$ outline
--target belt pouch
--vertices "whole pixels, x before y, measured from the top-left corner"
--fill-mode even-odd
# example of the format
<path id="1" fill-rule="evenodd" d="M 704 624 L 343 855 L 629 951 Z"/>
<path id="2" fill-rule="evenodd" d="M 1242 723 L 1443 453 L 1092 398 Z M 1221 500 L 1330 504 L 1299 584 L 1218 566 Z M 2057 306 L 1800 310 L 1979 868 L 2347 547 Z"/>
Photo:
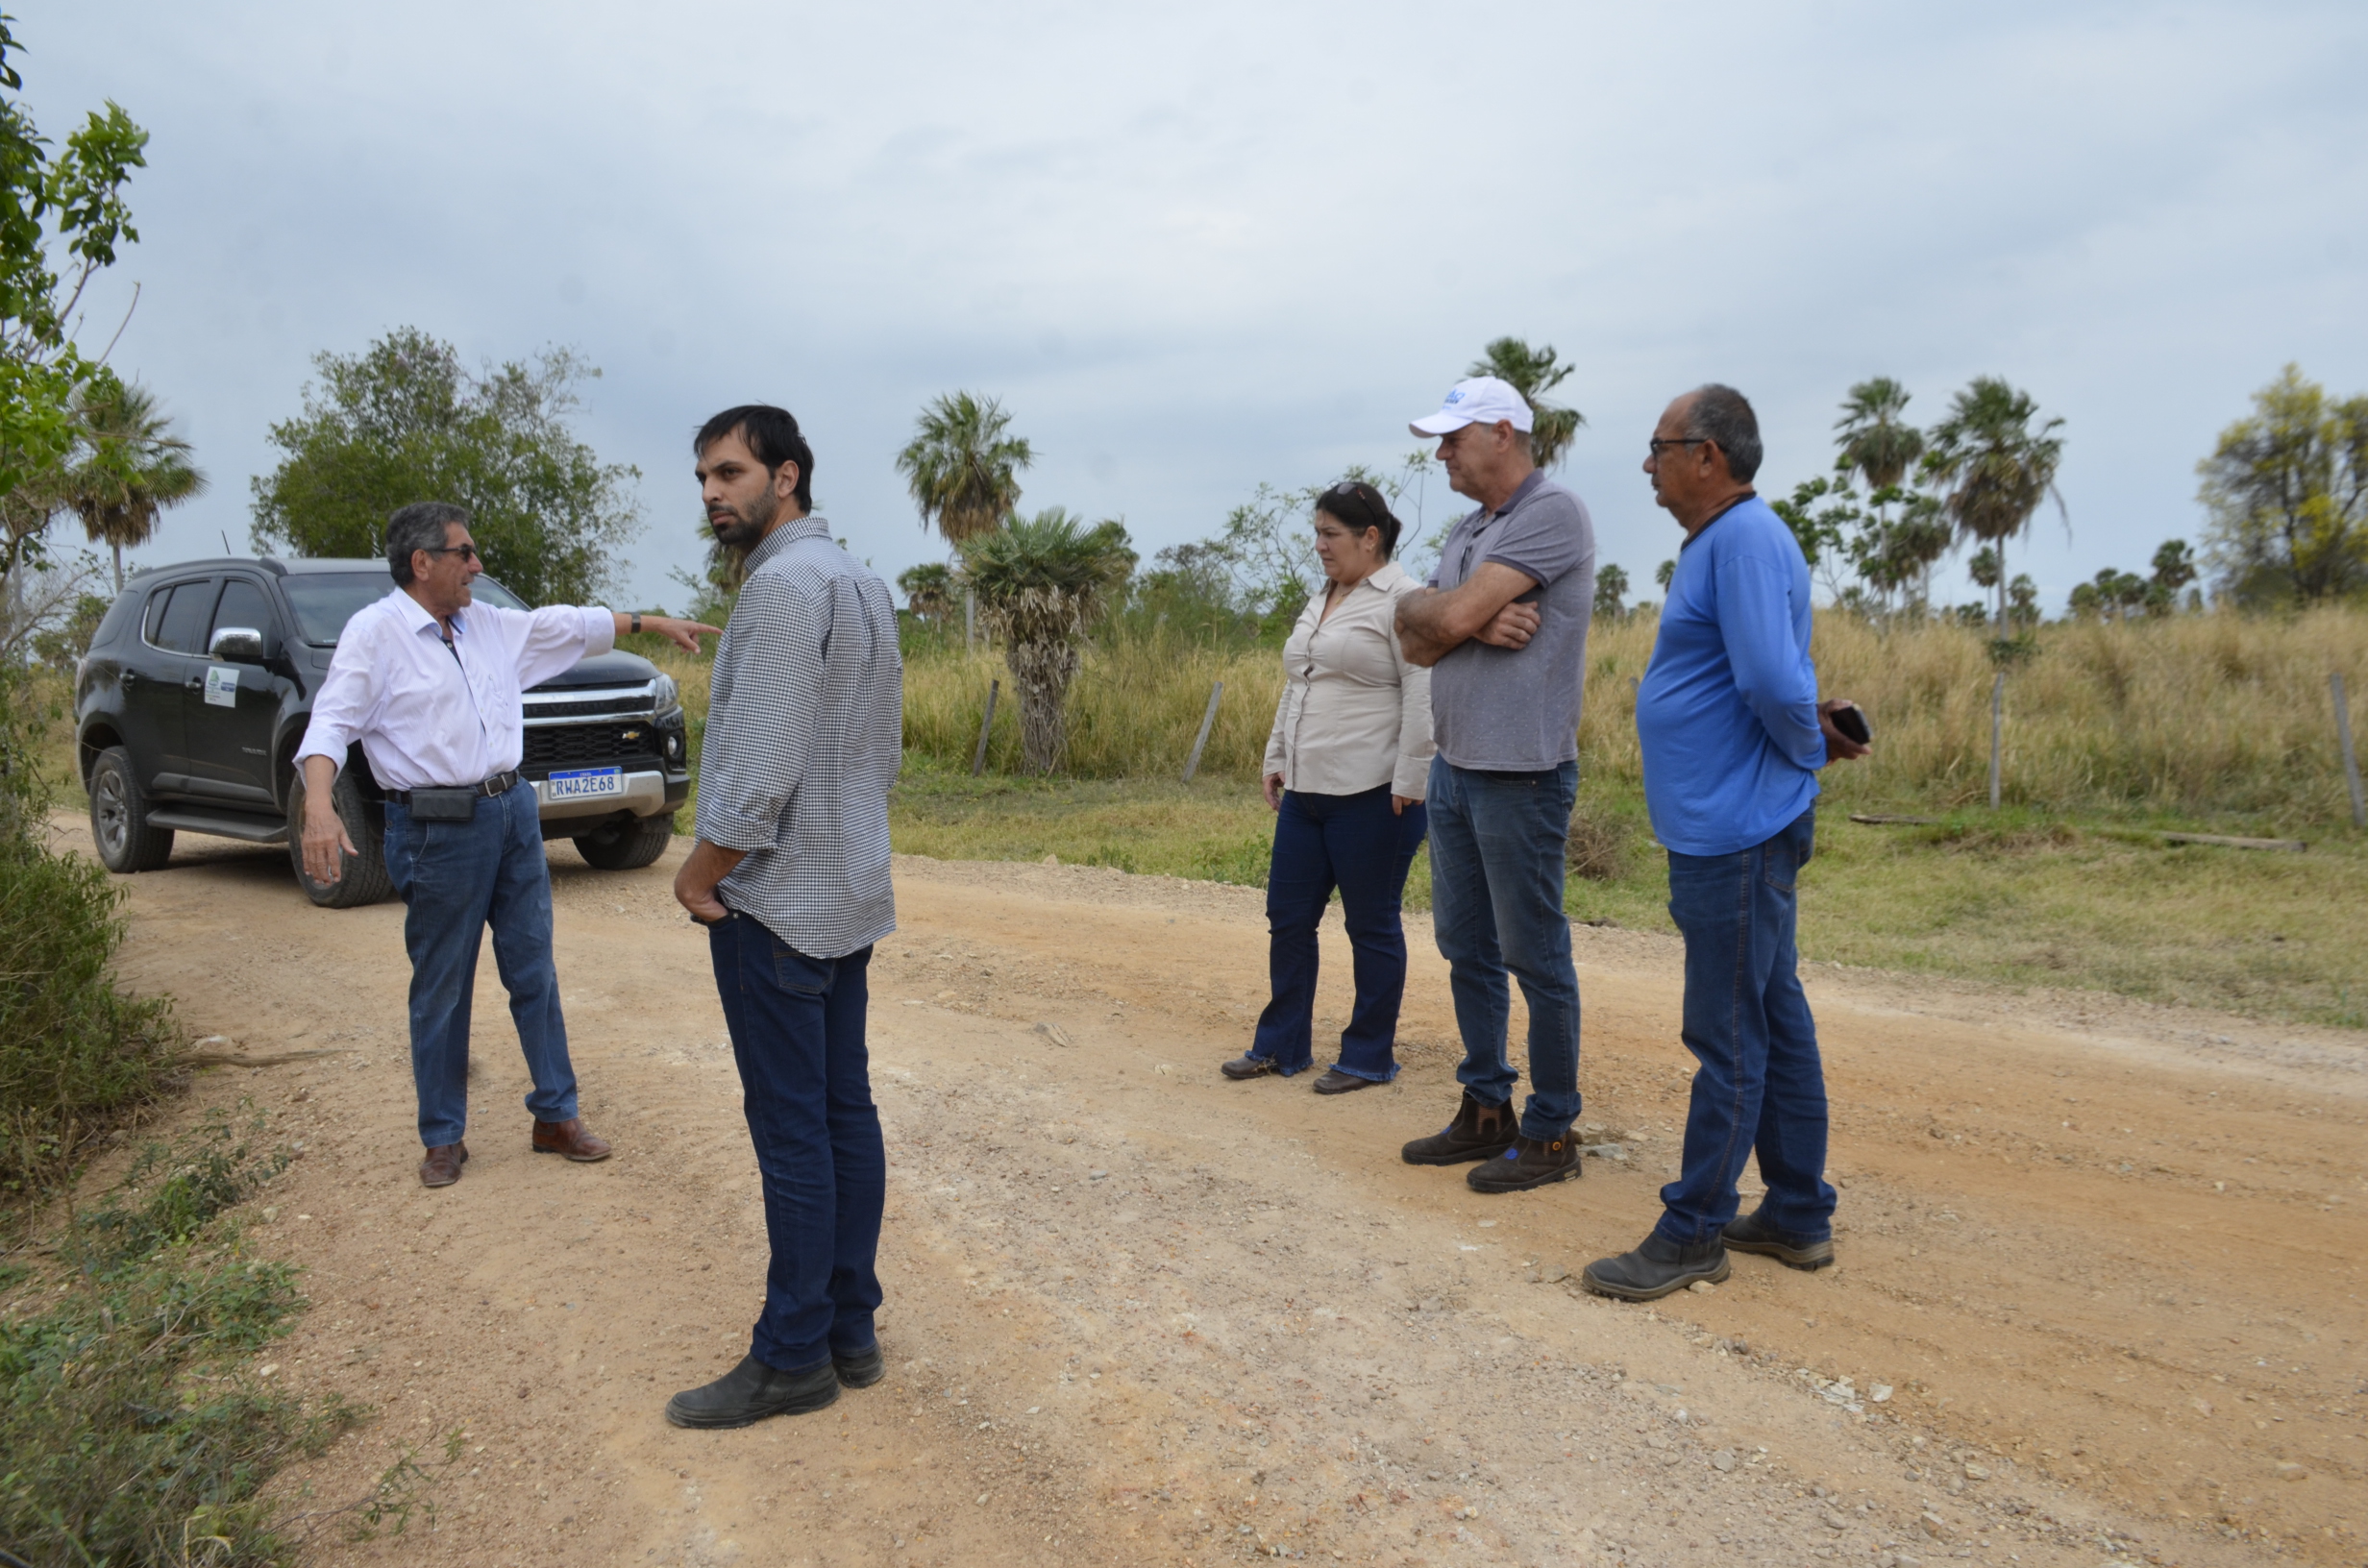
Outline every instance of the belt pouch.
<path id="1" fill-rule="evenodd" d="M 461 821 L 473 820 L 475 806 L 481 791 L 466 789 L 423 789 L 409 792 L 407 809 L 413 820 L 423 821 Z"/>

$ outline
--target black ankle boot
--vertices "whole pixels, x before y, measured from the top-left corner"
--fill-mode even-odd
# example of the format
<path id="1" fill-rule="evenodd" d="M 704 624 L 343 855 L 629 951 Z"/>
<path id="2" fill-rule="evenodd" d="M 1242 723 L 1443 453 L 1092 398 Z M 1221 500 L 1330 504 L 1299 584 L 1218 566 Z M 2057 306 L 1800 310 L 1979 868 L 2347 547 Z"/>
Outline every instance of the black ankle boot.
<path id="1" fill-rule="evenodd" d="M 706 1385 L 678 1393 L 668 1402 L 664 1414 L 677 1427 L 713 1429 L 739 1428 L 773 1415 L 808 1413 L 827 1406 L 837 1398 L 841 1382 L 830 1360 L 797 1372 L 782 1372 L 751 1356 L 746 1357 L 731 1372 Z"/>
<path id="2" fill-rule="evenodd" d="M 1518 1136 L 1502 1156 L 1483 1163 L 1467 1174 L 1468 1185 L 1475 1191 L 1493 1193 L 1525 1190 L 1562 1181 L 1579 1178 L 1583 1173 L 1579 1146 L 1566 1130 L 1556 1139 L 1546 1139 Z"/>
<path id="3" fill-rule="evenodd" d="M 1586 1287 L 1596 1293 L 1633 1301 L 1655 1301 L 1701 1280 L 1714 1284 L 1729 1278 L 1731 1267 L 1723 1241 L 1717 1238 L 1685 1247 L 1663 1237 L 1656 1230 L 1632 1252 L 1589 1263 L 1581 1273 Z"/>
<path id="4" fill-rule="evenodd" d="M 1438 1135 L 1407 1142 L 1402 1148 L 1402 1158 L 1408 1164 L 1443 1165 L 1494 1158 L 1512 1147 L 1517 1134 L 1517 1117 L 1509 1104 L 1492 1106 L 1478 1100 L 1466 1090 L 1454 1120 Z"/>
<path id="5" fill-rule="evenodd" d="M 1766 1221 L 1762 1211 L 1731 1220 L 1722 1232 L 1722 1238 L 1728 1249 L 1772 1257 L 1792 1268 L 1813 1272 L 1836 1262 L 1831 1237 L 1814 1239 L 1783 1231 Z"/>

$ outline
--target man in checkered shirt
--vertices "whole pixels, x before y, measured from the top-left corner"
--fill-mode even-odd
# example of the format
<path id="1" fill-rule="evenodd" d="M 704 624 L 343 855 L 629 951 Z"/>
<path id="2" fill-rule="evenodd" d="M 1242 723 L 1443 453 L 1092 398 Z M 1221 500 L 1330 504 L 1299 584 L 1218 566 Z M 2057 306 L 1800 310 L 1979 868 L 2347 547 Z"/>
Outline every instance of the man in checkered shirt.
<path id="1" fill-rule="evenodd" d="M 724 1379 L 674 1396 L 665 1414 L 678 1427 L 720 1428 L 818 1409 L 884 1373 L 873 1320 L 883 1294 L 874 1266 L 884 1206 L 885 1148 L 867 1076 L 867 971 L 874 942 L 895 929 L 886 796 L 901 762 L 901 672 L 895 614 L 887 584 L 834 543 L 825 521 L 810 515 L 813 453 L 787 411 L 746 404 L 710 419 L 694 441 L 704 506 L 718 541 L 745 553 L 744 582 L 715 658 L 701 762 L 696 844 L 675 882 L 676 896 L 710 933 L 711 955 L 763 1185 L 771 1261 L 750 1354 Z"/>

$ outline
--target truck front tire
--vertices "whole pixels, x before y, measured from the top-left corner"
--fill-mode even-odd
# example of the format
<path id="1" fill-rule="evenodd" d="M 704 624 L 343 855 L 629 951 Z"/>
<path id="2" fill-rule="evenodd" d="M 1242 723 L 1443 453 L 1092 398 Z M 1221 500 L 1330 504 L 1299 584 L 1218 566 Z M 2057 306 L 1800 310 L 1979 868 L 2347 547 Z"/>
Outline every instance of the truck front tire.
<path id="1" fill-rule="evenodd" d="M 627 870 L 649 867 L 662 856 L 675 835 L 675 814 L 663 813 L 572 839 L 583 859 L 594 868 L 608 870 Z"/>

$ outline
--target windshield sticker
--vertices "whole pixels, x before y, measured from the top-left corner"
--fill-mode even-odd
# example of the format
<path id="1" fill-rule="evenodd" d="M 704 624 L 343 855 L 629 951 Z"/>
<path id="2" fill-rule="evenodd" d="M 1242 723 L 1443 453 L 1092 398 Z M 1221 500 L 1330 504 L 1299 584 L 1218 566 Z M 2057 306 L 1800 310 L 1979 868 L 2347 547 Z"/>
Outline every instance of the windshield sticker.
<path id="1" fill-rule="evenodd" d="M 210 705 L 235 706 L 238 684 L 238 670 L 235 666 L 211 665 L 206 671 L 205 702 Z"/>

